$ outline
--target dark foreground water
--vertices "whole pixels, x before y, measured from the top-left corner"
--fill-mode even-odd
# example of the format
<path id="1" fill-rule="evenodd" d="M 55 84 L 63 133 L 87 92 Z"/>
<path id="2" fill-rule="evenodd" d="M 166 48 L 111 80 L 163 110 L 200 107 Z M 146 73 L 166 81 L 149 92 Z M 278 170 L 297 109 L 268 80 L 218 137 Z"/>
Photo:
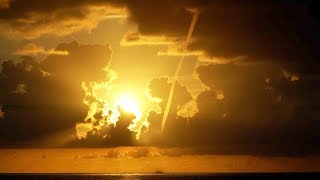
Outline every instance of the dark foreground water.
<path id="1" fill-rule="evenodd" d="M 267 179 L 278 178 L 285 179 L 289 178 L 289 179 L 293 178 L 304 179 L 315 179 L 320 180 L 320 173 L 223 173 L 201 174 L 165 174 L 160 173 L 158 174 L 0 174 L 0 179 L 62 179 L 60 180 L 69 179 L 73 179 L 78 180 L 76 179 L 96 180 L 94 179 L 103 180 L 113 180 L 117 179 L 130 180 L 147 180 L 152 179 L 150 180 L 165 179 L 191 179 L 189 180 L 198 179 L 213 179 L 217 180 L 221 179 L 225 180 L 226 179 Z"/>

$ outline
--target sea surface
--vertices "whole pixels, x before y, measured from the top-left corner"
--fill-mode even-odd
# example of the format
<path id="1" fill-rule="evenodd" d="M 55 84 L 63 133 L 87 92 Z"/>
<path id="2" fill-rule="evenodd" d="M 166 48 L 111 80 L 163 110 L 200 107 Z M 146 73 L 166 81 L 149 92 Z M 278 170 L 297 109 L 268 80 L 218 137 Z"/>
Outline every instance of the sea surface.
<path id="1" fill-rule="evenodd" d="M 118 147 L 114 148 L 75 148 L 53 149 L 0 149 L 0 173 L 37 173 L 56 173 L 69 175 L 69 173 L 87 176 L 91 174 L 100 175 L 111 178 L 116 177 L 137 178 L 135 177 L 147 178 L 151 176 L 156 178 L 163 177 L 186 175 L 202 175 L 227 173 L 290 173 L 294 172 L 309 173 L 320 172 L 320 156 L 315 154 L 299 156 L 277 155 L 276 156 L 251 154 L 214 154 L 213 151 L 194 148 L 170 148 L 148 147 Z"/>
<path id="2" fill-rule="evenodd" d="M 99 180 L 114 180 L 118 179 L 127 180 L 143 180 L 174 179 L 186 179 L 190 180 L 199 179 L 212 179 L 216 180 L 243 179 L 268 179 L 277 178 L 281 179 L 294 178 L 303 179 L 301 178 L 308 179 L 313 179 L 318 180 L 320 177 L 320 173 L 293 173 L 295 172 L 290 173 L 285 173 L 196 173 L 198 174 L 192 173 L 181 173 L 165 174 L 167 173 L 160 174 L 156 173 L 152 174 L 0 174 L 0 179 L 63 179 L 61 180 L 68 179 L 73 179 L 78 180 L 76 179 L 94 180 L 98 179 Z"/>

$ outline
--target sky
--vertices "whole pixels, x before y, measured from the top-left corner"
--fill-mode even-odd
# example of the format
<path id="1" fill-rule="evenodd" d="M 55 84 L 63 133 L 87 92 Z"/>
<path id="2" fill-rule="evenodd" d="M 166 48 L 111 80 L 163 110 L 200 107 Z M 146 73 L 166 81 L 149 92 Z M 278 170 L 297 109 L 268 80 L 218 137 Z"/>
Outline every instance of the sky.
<path id="1" fill-rule="evenodd" d="M 75 1 L 0 0 L 0 147 L 102 147 L 146 145 L 151 146 L 214 146 L 224 144 L 235 145 L 244 144 L 250 146 L 265 144 L 272 146 L 279 144 L 311 144 L 310 149 L 316 149 L 320 141 L 320 94 L 320 72 L 318 59 L 320 43 L 317 1 L 247 1 L 171 0 L 82 0 Z"/>

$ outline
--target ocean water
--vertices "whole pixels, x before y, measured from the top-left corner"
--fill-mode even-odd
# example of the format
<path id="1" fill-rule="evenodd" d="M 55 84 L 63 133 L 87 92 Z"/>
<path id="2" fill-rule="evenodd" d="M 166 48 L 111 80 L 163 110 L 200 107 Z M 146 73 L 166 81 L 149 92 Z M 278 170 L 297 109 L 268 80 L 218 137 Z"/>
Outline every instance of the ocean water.
<path id="1" fill-rule="evenodd" d="M 134 178 L 139 177 L 143 178 L 152 176 L 157 177 L 162 177 L 182 175 L 205 175 L 219 173 L 269 173 L 314 172 L 320 172 L 320 156 L 316 155 L 296 156 L 292 157 L 288 156 L 273 156 L 251 155 L 224 155 L 214 154 L 208 151 L 199 151 L 198 149 L 172 148 L 144 147 L 118 147 L 116 148 L 76 148 L 54 149 L 0 149 L 0 173 L 71 173 L 81 175 L 87 175 L 91 174 L 112 177 L 130 177 Z"/>
<path id="2" fill-rule="evenodd" d="M 313 179 L 318 180 L 320 177 L 320 173 L 295 173 L 290 173 L 195 173 L 190 173 L 192 174 L 184 173 L 168 174 L 164 173 L 162 174 L 158 173 L 150 174 L 1 174 L 0 177 L 2 179 L 62 179 L 60 180 L 69 179 L 73 179 L 78 180 L 76 179 L 95 180 L 116 180 L 120 179 L 125 180 L 147 180 L 170 179 L 189 179 L 187 180 L 202 179 L 226 180 L 233 179 L 261 179 L 282 178 L 280 179 L 294 178 L 303 179 L 301 178 L 309 179 Z"/>

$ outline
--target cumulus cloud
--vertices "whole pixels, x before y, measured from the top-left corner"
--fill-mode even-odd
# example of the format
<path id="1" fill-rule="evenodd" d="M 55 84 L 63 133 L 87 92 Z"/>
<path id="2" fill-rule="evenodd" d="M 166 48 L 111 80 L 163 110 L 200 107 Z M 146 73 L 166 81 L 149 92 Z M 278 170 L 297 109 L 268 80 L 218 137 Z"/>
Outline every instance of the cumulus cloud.
<path id="1" fill-rule="evenodd" d="M 154 111 L 150 111 L 148 118 L 149 126 L 145 133 L 142 134 L 141 141 L 150 144 L 159 144 L 163 143 L 166 144 L 177 143 L 179 144 L 185 141 L 181 139 L 185 136 L 184 130 L 185 132 L 187 124 L 187 119 L 194 117 L 198 110 L 197 106 L 192 97 L 190 93 L 185 86 L 183 86 L 177 81 L 174 94 L 173 95 L 172 103 L 170 109 L 167 121 L 166 126 L 162 135 L 160 133 L 162 117 L 168 100 L 169 91 L 172 84 L 168 77 L 158 77 L 160 78 L 155 78 L 149 81 L 148 87 L 147 91 L 151 98 L 158 99 L 158 103 L 161 111 L 160 112 Z"/>
<path id="2" fill-rule="evenodd" d="M 82 103 L 86 93 L 81 88 L 82 82 L 103 81 L 108 78 L 108 73 L 103 69 L 109 66 L 112 51 L 108 45 L 80 45 L 76 42 L 70 43 L 63 43 L 57 46 L 57 51 L 66 51 L 71 53 L 67 56 L 52 54 L 42 61 L 39 62 L 32 58 L 28 57 L 24 57 L 19 61 L 8 60 L 2 63 L 0 83 L 0 101 L 4 110 L 6 115 L 1 122 L 0 133 L 2 138 L 1 143 L 19 141 L 27 141 L 34 140 L 54 133 L 63 132 L 74 128 L 77 123 L 82 121 L 88 111 L 86 105 Z M 51 73 L 49 76 L 44 76 L 43 72 Z M 11 93 L 14 89 L 15 93 Z"/>
<path id="3" fill-rule="evenodd" d="M 84 147 L 96 147 L 119 146 L 130 146 L 136 144 L 136 132 L 132 131 L 128 128 L 132 121 L 136 117 L 132 114 L 119 109 L 120 113 L 116 124 L 109 124 L 101 118 L 100 120 L 94 119 L 88 119 L 83 123 L 79 123 L 76 127 L 78 139 L 74 140 L 75 141 L 70 142 L 69 146 Z"/>
<path id="4" fill-rule="evenodd" d="M 200 79 L 205 85 L 210 87 L 210 90 L 202 93 L 198 96 L 199 117 L 202 119 L 215 117 L 221 121 L 224 125 L 220 128 L 225 129 L 227 126 L 230 133 L 228 136 L 243 141 L 254 133 L 257 135 L 251 141 L 284 142 L 292 142 L 305 141 L 308 139 L 312 141 L 318 141 L 311 136 L 317 136 L 312 127 L 320 125 L 314 120 L 318 115 L 318 103 L 311 99 L 307 94 L 311 93 L 317 100 L 318 96 L 313 93 L 319 87 L 315 84 L 318 80 L 314 77 L 293 81 L 283 75 L 282 66 L 272 64 L 239 65 L 231 64 L 217 65 L 199 66 L 197 70 Z M 223 92 L 224 99 L 219 98 L 219 91 Z M 281 136 L 278 140 L 275 136 Z M 314 108 L 310 108 L 312 103 Z M 252 130 L 247 131 L 248 127 Z M 266 82 L 265 78 L 269 79 Z M 273 129 L 271 133 L 270 129 Z"/>
<path id="5" fill-rule="evenodd" d="M 318 110 L 318 103 L 315 99 L 319 96 L 314 94 L 320 86 L 312 83 L 318 81 L 312 77 L 304 78 L 297 81 L 292 81 L 283 75 L 283 69 L 280 64 L 268 63 L 238 64 L 230 63 L 228 64 L 220 64 L 202 65 L 198 66 L 196 72 L 204 85 L 208 88 L 198 95 L 196 99 L 188 98 L 188 93 L 184 94 L 183 89 L 179 84 L 173 104 L 164 133 L 161 135 L 160 129 L 163 112 L 150 111 L 148 119 L 150 125 L 146 133 L 142 134 L 141 142 L 146 144 L 187 145 L 207 145 L 222 144 L 247 143 L 251 144 L 260 143 L 294 143 L 310 141 L 311 142 L 319 142 L 315 137 L 319 137 L 315 127 L 319 127 L 319 123 L 316 120 L 319 115 Z M 163 101 L 158 101 L 161 109 L 163 110 L 169 92 L 170 82 L 166 77 L 152 79 L 149 84 L 148 89 L 150 96 Z M 313 90 L 305 94 L 302 87 Z M 278 100 L 281 95 L 281 101 Z M 312 100 L 311 96 L 316 98 Z M 191 112 L 193 116 L 189 116 Z"/>
<path id="6" fill-rule="evenodd" d="M 269 142 L 277 143 L 282 142 L 296 143 L 319 134 L 311 127 L 316 127 L 320 124 L 315 121 L 318 116 L 317 109 L 307 107 L 318 107 L 318 94 L 319 86 L 313 83 L 319 81 L 312 77 L 305 76 L 297 81 L 292 81 L 284 75 L 282 66 L 271 63 L 261 64 L 214 64 L 198 66 L 196 72 L 202 83 L 208 88 L 194 99 L 186 87 L 177 82 L 173 100 L 164 134 L 160 135 L 160 128 L 164 110 L 172 81 L 167 77 L 154 78 L 149 82 L 147 92 L 151 99 L 156 99 L 161 111 L 150 111 L 147 118 L 149 126 L 141 126 L 140 140 L 136 142 L 136 132 L 128 129 L 135 116 L 119 109 L 118 121 L 115 126 L 103 121 L 103 113 L 112 113 L 108 111 L 102 112 L 94 109 L 106 104 L 102 101 L 97 101 L 91 88 L 95 89 L 99 83 L 113 81 L 117 75 L 112 71 L 105 71 L 110 61 L 112 51 L 108 45 L 81 45 L 76 42 L 60 44 L 56 49 L 69 52 L 69 56 L 49 55 L 44 61 L 39 62 L 31 58 L 23 57 L 21 62 L 6 61 L 2 64 L 0 96 L 0 101 L 6 114 L 0 123 L 1 136 L 10 140 L 22 140 L 31 139 L 55 132 L 76 128 L 78 135 L 80 139 L 68 142 L 67 146 L 85 146 L 98 147 L 141 144 L 154 145 L 211 145 L 221 143 L 246 143 Z M 20 84 L 25 84 L 27 93 L 23 94 L 9 93 Z M 309 93 L 304 93 L 303 88 L 312 89 Z M 44 76 L 42 71 L 48 72 L 51 76 Z M 304 117 L 309 120 L 299 122 Z M 302 136 L 300 132 L 308 132 Z M 83 100 L 89 103 L 83 105 Z M 281 95 L 281 101 L 277 100 Z"/>
<path id="7" fill-rule="evenodd" d="M 168 99 L 169 92 L 171 85 L 172 82 L 169 81 L 168 77 L 161 77 L 159 78 L 155 78 L 151 80 L 150 81 L 148 87 L 148 92 L 152 98 L 157 98 L 162 100 L 159 104 L 159 105 L 162 110 L 164 110 Z M 187 86 L 183 86 L 178 82 L 176 85 L 176 90 L 174 94 L 173 99 L 172 105 L 171 107 L 173 111 L 170 111 L 176 113 L 178 109 L 178 107 L 182 106 L 186 104 L 193 99 L 191 95 L 188 91 L 186 87 Z"/>
<path id="8" fill-rule="evenodd" d="M 14 50 L 14 54 L 19 55 L 31 56 L 32 55 L 48 55 L 52 54 L 57 55 L 67 55 L 70 53 L 67 51 L 60 51 L 53 49 L 45 49 L 44 47 L 37 45 L 33 43 L 29 43 L 19 49 L 15 51 Z"/>
<path id="9" fill-rule="evenodd" d="M 160 136 L 155 129 L 159 124 L 154 116 L 154 115 L 159 116 L 163 115 L 163 110 L 168 98 L 167 96 L 172 82 L 169 82 L 167 77 L 153 78 L 148 84 L 147 94 L 149 95 L 151 103 L 157 103 L 160 108 L 160 112 L 155 108 L 150 107 L 146 109 L 146 116 L 137 118 L 137 114 L 127 112 L 119 105 L 111 100 L 116 97 L 104 98 L 100 98 L 96 95 L 95 86 L 84 86 L 84 89 L 87 95 L 84 101 L 90 108 L 84 122 L 77 124 L 76 128 L 78 140 L 73 143 L 73 145 L 78 146 L 84 145 L 91 146 L 97 146 L 98 144 L 111 145 L 129 145 L 138 144 L 141 142 L 145 142 L 146 137 L 151 138 L 159 138 Z M 172 110 L 170 114 L 172 123 L 175 124 L 175 118 L 190 118 L 196 113 L 197 109 L 196 104 L 191 102 L 192 98 L 186 87 L 177 82 L 177 89 L 171 110 Z M 144 106 L 152 106 L 151 104 L 147 104 Z M 104 84 L 97 84 L 98 87 Z M 155 141 L 154 143 L 159 143 L 159 141 Z M 155 99 L 159 99 L 156 101 L 152 101 Z M 193 111 L 186 112 L 191 109 Z M 161 90 L 162 87 L 164 91 Z"/>

